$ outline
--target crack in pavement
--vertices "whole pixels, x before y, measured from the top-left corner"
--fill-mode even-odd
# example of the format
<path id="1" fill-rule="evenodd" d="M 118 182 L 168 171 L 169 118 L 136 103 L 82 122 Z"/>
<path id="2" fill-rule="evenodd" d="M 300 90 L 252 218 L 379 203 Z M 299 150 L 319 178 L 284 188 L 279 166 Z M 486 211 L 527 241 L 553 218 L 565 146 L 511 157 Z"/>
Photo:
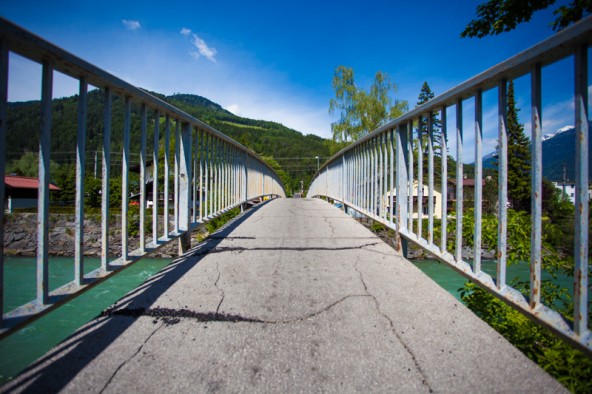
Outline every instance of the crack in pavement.
<path id="1" fill-rule="evenodd" d="M 221 294 L 221 300 L 220 300 L 216 309 L 216 315 L 220 314 L 219 313 L 220 308 L 223 302 L 225 297 L 225 293 L 224 290 L 219 287 L 218 284 L 219 281 L 221 276 L 221 272 L 219 268 L 219 262 L 216 262 L 216 269 L 218 273 L 218 275 L 214 285 L 218 290 Z"/>
<path id="2" fill-rule="evenodd" d="M 330 222 L 329 219 L 329 217 L 324 217 L 323 220 L 327 223 L 330 228 L 332 236 L 335 236 L 336 229 L 335 228 Z"/>
<path id="3" fill-rule="evenodd" d="M 361 282 L 368 296 L 374 301 L 375 307 L 378 313 L 389 322 L 392 332 L 396 337 L 412 359 L 415 366 L 419 373 L 422 378 L 422 382 L 428 389 L 430 393 L 433 393 L 433 389 L 432 389 L 424 372 L 420 364 L 415 355 L 409 346 L 405 342 L 401 336 L 397 332 L 393 320 L 380 309 L 380 304 L 375 296 L 370 293 L 361 271 L 359 270 L 358 265 L 359 261 L 354 264 L 354 269 L 358 272 Z"/>
<path id="4" fill-rule="evenodd" d="M 112 382 L 115 377 L 118 373 L 125 365 L 139 354 L 142 349 L 157 331 L 165 325 L 165 323 L 163 323 L 152 332 L 144 341 L 139 347 L 133 355 L 132 355 L 126 360 L 118 366 L 108 380 L 99 393 L 103 393 Z"/>

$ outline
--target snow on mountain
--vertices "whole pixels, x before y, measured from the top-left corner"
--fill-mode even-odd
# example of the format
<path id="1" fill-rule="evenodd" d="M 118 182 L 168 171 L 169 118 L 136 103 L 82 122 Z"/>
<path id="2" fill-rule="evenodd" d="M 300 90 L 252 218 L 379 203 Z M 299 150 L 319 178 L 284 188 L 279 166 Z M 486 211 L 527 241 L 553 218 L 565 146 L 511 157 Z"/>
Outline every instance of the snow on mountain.
<path id="1" fill-rule="evenodd" d="M 552 133 L 547 134 L 542 137 L 542 141 L 546 141 L 550 139 L 555 137 L 560 134 L 574 129 L 574 126 L 568 125 L 569 126 L 565 126 Z"/>

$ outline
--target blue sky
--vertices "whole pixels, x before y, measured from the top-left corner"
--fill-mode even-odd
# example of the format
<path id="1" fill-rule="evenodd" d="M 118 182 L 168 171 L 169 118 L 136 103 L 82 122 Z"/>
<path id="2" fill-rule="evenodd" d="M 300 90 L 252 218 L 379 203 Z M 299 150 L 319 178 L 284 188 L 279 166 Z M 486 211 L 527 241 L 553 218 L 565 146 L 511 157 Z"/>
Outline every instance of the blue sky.
<path id="1" fill-rule="evenodd" d="M 478 1 L 316 1 L 303 0 L 296 2 L 270 1 L 109 1 L 61 1 L 0 0 L 0 15 L 84 59 L 137 86 L 166 94 L 178 92 L 198 94 L 218 103 L 237 115 L 280 122 L 306 134 L 312 133 L 329 138 L 332 119 L 328 112 L 329 100 L 334 96 L 330 81 L 338 65 L 353 67 L 358 85 L 368 87 L 377 71 L 387 72 L 398 86 L 396 98 L 408 100 L 411 108 L 415 105 L 422 83 L 426 80 L 438 95 L 463 81 L 553 34 L 549 26 L 553 18 L 551 9 L 537 13 L 530 23 L 521 25 L 513 32 L 482 39 L 462 39 L 459 34 L 474 15 Z M 39 99 L 40 69 L 15 56 L 11 58 L 9 98 L 13 100 Z M 550 132 L 570 122 L 570 115 L 565 115 L 573 89 L 571 79 L 566 79 L 565 91 L 554 94 L 544 121 L 544 131 Z M 54 96 L 73 95 L 77 90 L 74 82 L 58 78 Z M 562 89 L 562 77 L 568 64 L 546 74 L 546 80 Z M 496 146 L 493 133 L 486 141 L 485 154 Z M 518 93 L 518 102 L 527 108 L 529 98 Z M 523 122 L 528 123 L 529 113 L 522 111 Z M 486 112 L 486 116 L 495 117 L 495 111 Z"/>

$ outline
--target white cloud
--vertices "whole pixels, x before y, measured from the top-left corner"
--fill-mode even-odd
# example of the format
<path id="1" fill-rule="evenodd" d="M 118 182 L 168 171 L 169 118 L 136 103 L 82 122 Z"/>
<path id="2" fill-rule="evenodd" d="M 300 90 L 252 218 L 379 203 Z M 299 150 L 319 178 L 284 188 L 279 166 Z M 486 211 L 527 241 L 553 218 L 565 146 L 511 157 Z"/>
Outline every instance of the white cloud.
<path id="1" fill-rule="evenodd" d="M 236 104 L 231 104 L 224 108 L 228 111 L 236 115 L 239 115 L 240 113 L 240 106 Z"/>
<path id="2" fill-rule="evenodd" d="M 191 30 L 187 28 L 183 27 L 180 32 L 180 34 L 186 37 L 190 35 L 188 34 L 191 34 Z"/>
<path id="3" fill-rule="evenodd" d="M 192 51 L 190 55 L 197 59 L 201 55 L 205 57 L 209 60 L 215 63 L 216 61 L 215 56 L 217 52 L 215 48 L 211 48 L 206 44 L 204 40 L 199 37 L 195 34 L 193 34 L 192 44 L 197 48 L 198 52 Z"/>
<path id="4" fill-rule="evenodd" d="M 126 29 L 134 31 L 135 30 L 137 30 L 141 28 L 141 26 L 140 22 L 135 20 L 130 20 L 124 19 L 123 18 L 122 23 L 126 28 Z"/>

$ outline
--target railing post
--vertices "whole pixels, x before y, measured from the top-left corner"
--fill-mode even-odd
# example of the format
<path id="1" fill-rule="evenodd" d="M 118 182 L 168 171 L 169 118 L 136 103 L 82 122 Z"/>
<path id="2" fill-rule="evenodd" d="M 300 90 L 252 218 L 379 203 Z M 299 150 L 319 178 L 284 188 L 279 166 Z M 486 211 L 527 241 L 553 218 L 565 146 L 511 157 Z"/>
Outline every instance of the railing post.
<path id="1" fill-rule="evenodd" d="M 158 109 L 154 113 L 154 122 L 153 149 L 153 193 L 152 200 L 153 204 L 152 208 L 153 214 L 153 221 L 152 225 L 153 229 L 153 244 L 157 246 L 159 237 L 158 234 L 158 212 L 159 194 L 158 190 L 159 186 L 158 177 L 159 151 L 159 145 L 160 137 L 159 133 L 160 125 L 160 115 Z"/>
<path id="2" fill-rule="evenodd" d="M 408 227 L 408 216 L 412 214 L 408 210 L 408 200 L 413 198 L 412 189 L 409 195 L 409 175 L 408 170 L 409 168 L 410 154 L 407 124 L 399 125 L 396 134 L 396 201 L 396 228 L 398 237 L 397 242 L 397 248 L 400 253 L 406 249 L 405 245 L 407 241 L 402 239 L 399 232 L 403 229 L 411 231 Z"/>
<path id="3" fill-rule="evenodd" d="M 447 139 L 447 115 L 446 106 L 444 106 L 441 111 L 441 173 L 442 183 L 441 187 L 442 199 L 441 238 L 441 244 L 440 249 L 443 254 L 447 249 L 447 230 L 448 198 L 447 194 L 448 172 L 447 162 L 448 158 Z"/>
<path id="4" fill-rule="evenodd" d="M 463 171 L 462 155 L 463 145 L 463 120 L 462 99 L 458 99 L 456 105 L 456 210 L 456 223 L 455 246 L 455 258 L 457 262 L 462 262 L 462 229 L 463 207 L 463 178 L 464 180 Z"/>
<path id="5" fill-rule="evenodd" d="M 506 250 L 507 228 L 507 172 L 508 168 L 507 155 L 507 79 L 502 79 L 498 84 L 498 119 L 499 128 L 498 145 L 498 178 L 499 182 L 498 203 L 498 234 L 497 263 L 497 286 L 499 290 L 506 285 Z"/>
<path id="6" fill-rule="evenodd" d="M 78 123 L 77 136 L 76 159 L 75 221 L 75 267 L 74 280 L 78 286 L 83 285 L 84 269 L 84 197 L 86 150 L 86 138 L 87 116 L 88 109 L 87 106 L 87 95 L 88 85 L 85 77 L 80 79 L 79 86 Z"/>
<path id="7" fill-rule="evenodd" d="M 170 116 L 167 114 L 165 118 L 165 136 L 164 159 L 164 196 L 163 229 L 163 234 L 166 239 L 170 238 L 169 237 L 169 183 L 170 161 Z"/>
<path id="8" fill-rule="evenodd" d="M 131 98 L 126 96 L 125 101 L 123 139 L 123 151 L 122 174 L 122 201 L 121 222 L 122 230 L 121 239 L 122 243 L 121 256 L 124 261 L 127 261 L 129 257 L 128 254 L 129 250 L 128 239 L 129 225 L 128 221 L 129 201 L 129 178 L 128 178 L 130 163 L 130 141 L 131 119 Z"/>
<path id="9" fill-rule="evenodd" d="M 109 183 L 110 173 L 111 131 L 112 113 L 111 115 L 112 93 L 110 87 L 105 87 L 104 96 L 104 121 L 103 142 L 102 165 L 102 188 L 101 193 L 102 235 L 101 258 L 101 266 L 104 272 L 108 270 L 109 240 L 108 230 L 109 216 Z"/>
<path id="10" fill-rule="evenodd" d="M 140 170 L 140 226 L 139 230 L 140 236 L 140 252 L 145 254 L 146 240 L 146 233 L 145 229 L 146 221 L 146 162 L 147 131 L 147 109 L 146 104 L 142 103 L 140 112 L 141 122 Z"/>
<path id="11" fill-rule="evenodd" d="M 542 121 L 541 64 L 536 64 L 531 70 L 531 123 L 532 127 L 531 140 L 531 210 L 532 223 L 531 242 L 530 297 L 530 304 L 531 308 L 535 308 L 541 301 L 541 265 L 542 229 Z"/>
<path id="12" fill-rule="evenodd" d="M 186 232 L 179 240 L 179 249 L 180 255 L 184 253 L 191 247 L 190 218 L 190 211 L 192 167 L 192 162 L 191 125 L 188 123 L 183 123 L 181 128 L 179 166 L 179 229 Z"/>
<path id="13" fill-rule="evenodd" d="M 588 166 L 589 160 L 588 143 L 589 139 L 588 108 L 588 49 L 586 44 L 576 49 L 575 56 L 575 114 L 576 136 L 576 197 L 575 204 L 576 208 L 575 223 L 575 247 L 574 252 L 575 256 L 574 285 L 574 329 L 575 333 L 582 336 L 588 332 L 588 231 L 588 208 L 589 194 L 588 190 L 589 170 Z"/>
<path id="14" fill-rule="evenodd" d="M 6 154 L 7 117 L 7 102 L 9 57 L 7 45 L 5 41 L 0 40 L 0 202 L 4 205 L 5 194 L 5 180 L 4 176 L 5 172 Z M 4 301 L 4 221 L 4 206 L 0 210 L 0 240 L 3 240 L 0 243 L 0 327 L 3 327 Z"/>
<path id="15" fill-rule="evenodd" d="M 39 173 L 38 206 L 38 236 L 37 259 L 37 299 L 40 304 L 48 304 L 48 280 L 49 276 L 48 271 L 48 257 L 49 241 L 48 237 L 49 203 L 50 167 L 51 139 L 51 118 L 53 75 L 53 68 L 49 61 L 44 61 L 42 72 L 42 91 L 41 114 L 41 132 L 39 140 Z"/>
<path id="16" fill-rule="evenodd" d="M 482 91 L 478 90 L 475 96 L 475 160 L 474 189 L 474 224 L 475 222 L 474 233 L 473 270 L 477 275 L 481 270 L 481 252 L 482 236 L 481 232 L 482 216 L 482 105 Z"/>

